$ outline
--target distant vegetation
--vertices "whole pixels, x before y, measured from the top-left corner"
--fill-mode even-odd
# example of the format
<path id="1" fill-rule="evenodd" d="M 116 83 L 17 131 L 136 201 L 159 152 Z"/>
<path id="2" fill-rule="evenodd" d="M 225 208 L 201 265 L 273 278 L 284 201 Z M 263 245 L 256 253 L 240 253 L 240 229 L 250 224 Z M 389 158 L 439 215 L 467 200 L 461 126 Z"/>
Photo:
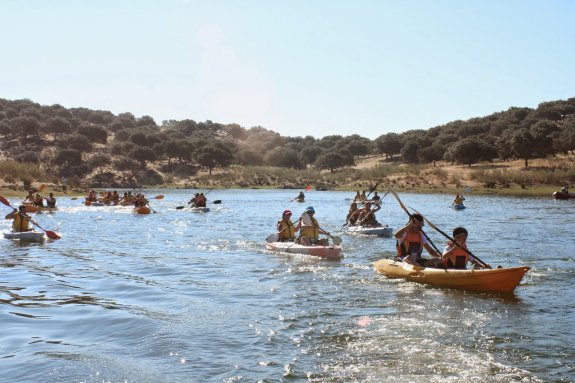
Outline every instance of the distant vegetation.
<path id="1" fill-rule="evenodd" d="M 40 105 L 29 100 L 0 100 L 0 176 L 7 182 L 23 181 L 28 183 L 33 179 L 57 180 L 65 176 L 71 184 L 92 184 L 113 186 L 150 185 L 186 180 L 209 183 L 218 179 L 225 185 L 225 175 L 211 173 L 216 168 L 234 169 L 247 187 L 267 183 L 301 184 L 306 179 L 317 179 L 322 169 L 324 183 L 344 180 L 351 183 L 362 178 L 381 177 L 394 172 L 394 160 L 400 156 L 402 162 L 415 165 L 434 164 L 438 161 L 470 165 L 483 161 L 521 159 L 527 168 L 531 159 L 566 154 L 575 150 L 575 97 L 567 100 L 544 102 L 535 109 L 513 107 L 506 111 L 462 121 L 455 121 L 428 129 L 384 134 L 373 140 L 355 134 L 347 136 L 332 135 L 321 138 L 306 137 L 283 137 L 277 133 L 259 126 L 247 129 L 236 124 L 221 124 L 210 121 L 174 120 L 164 121 L 159 125 L 149 116 L 136 117 L 130 113 L 114 114 L 108 111 Z M 384 155 L 391 167 L 347 171 L 361 156 Z M 560 176 L 572 179 L 573 173 L 558 169 Z M 506 177 L 502 174 L 489 174 L 482 177 Z M 349 126 L 350 132 L 360 127 Z M 199 175 L 202 169 L 207 175 Z M 393 127 L 381 126 L 387 130 Z"/>

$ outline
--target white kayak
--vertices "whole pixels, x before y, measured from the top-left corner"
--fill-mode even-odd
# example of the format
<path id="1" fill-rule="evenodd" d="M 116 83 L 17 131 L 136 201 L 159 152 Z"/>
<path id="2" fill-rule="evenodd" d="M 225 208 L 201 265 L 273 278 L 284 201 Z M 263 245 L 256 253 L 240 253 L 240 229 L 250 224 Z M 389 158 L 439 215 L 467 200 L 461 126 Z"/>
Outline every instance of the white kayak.
<path id="1" fill-rule="evenodd" d="M 268 236 L 265 245 L 267 249 L 279 252 L 297 254 L 302 254 L 316 256 L 321 258 L 337 260 L 343 258 L 341 245 L 333 245 L 327 246 L 317 245 L 307 246 L 295 243 L 296 242 L 277 242 L 277 234 Z"/>
<path id="2" fill-rule="evenodd" d="M 191 207 L 190 210 L 192 212 L 197 212 L 202 213 L 209 212 L 210 210 L 210 208 L 208 207 Z"/>
<path id="3" fill-rule="evenodd" d="M 31 242 L 39 242 L 44 240 L 44 233 L 36 231 L 28 231 L 24 232 L 3 232 L 4 238 L 8 239 L 24 241 Z"/>
<path id="4" fill-rule="evenodd" d="M 387 225 L 383 225 L 379 224 L 376 226 L 349 226 L 345 227 L 344 231 L 348 234 L 353 234 L 374 236 L 387 237 L 391 237 L 393 234 L 393 229 Z"/>

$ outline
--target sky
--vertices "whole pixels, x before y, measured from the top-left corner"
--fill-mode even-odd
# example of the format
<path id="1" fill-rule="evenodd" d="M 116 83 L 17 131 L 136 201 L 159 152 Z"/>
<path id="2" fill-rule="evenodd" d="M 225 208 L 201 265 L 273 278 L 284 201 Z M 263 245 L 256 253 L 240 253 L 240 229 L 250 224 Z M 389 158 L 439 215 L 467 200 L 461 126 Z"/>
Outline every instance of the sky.
<path id="1" fill-rule="evenodd" d="M 227 124 L 235 123 L 245 128 L 260 126 L 287 136 L 359 135 L 374 139 L 385 133 L 429 128 L 453 121 L 484 116 L 513 107 L 537 107 L 538 103 L 575 97 L 575 0 L 201 0 L 0 0 L 0 99 L 28 99 L 43 105 L 59 104 L 67 108 L 79 107 L 153 117 L 156 121 L 189 119 Z"/>

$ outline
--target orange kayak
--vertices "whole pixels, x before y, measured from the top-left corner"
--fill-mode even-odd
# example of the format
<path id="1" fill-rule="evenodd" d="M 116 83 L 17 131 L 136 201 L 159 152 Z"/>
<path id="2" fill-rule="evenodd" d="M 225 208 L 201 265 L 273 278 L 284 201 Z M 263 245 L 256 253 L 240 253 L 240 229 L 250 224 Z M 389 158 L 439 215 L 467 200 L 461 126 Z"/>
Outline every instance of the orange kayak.
<path id="1" fill-rule="evenodd" d="M 518 267 L 494 269 L 462 270 L 427 268 L 411 265 L 404 262 L 397 262 L 392 260 L 385 259 L 374 262 L 374 267 L 377 271 L 390 278 L 403 278 L 410 281 L 436 286 L 461 289 L 473 291 L 512 292 L 520 282 L 525 274 L 531 268 L 527 267 Z"/>
<path id="2" fill-rule="evenodd" d="M 134 213 L 139 214 L 149 214 L 151 213 L 151 209 L 150 208 L 146 206 L 144 206 L 140 207 L 134 208 Z"/>

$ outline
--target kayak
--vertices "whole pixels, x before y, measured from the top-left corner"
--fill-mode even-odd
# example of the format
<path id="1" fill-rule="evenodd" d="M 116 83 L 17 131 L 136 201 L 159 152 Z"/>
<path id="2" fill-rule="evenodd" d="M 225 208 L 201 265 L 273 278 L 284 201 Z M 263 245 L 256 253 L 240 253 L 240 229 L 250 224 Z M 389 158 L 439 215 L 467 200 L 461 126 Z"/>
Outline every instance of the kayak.
<path id="1" fill-rule="evenodd" d="M 426 268 L 418 266 L 414 266 L 404 262 L 397 262 L 392 260 L 385 259 L 374 262 L 374 268 L 379 272 L 390 278 L 403 278 L 410 281 L 436 286 L 454 288 L 468 290 L 472 291 L 511 292 L 517 287 L 525 273 L 531 268 L 527 267 L 519 267 L 492 269 L 464 270 Z"/>
<path id="2" fill-rule="evenodd" d="M 307 246 L 295 243 L 296 242 L 282 242 L 266 241 L 265 245 L 267 249 L 274 251 L 286 253 L 301 254 L 316 256 L 321 258 L 337 260 L 342 258 L 342 246 L 325 246 L 317 245 Z"/>
<path id="3" fill-rule="evenodd" d="M 347 234 L 356 234 L 374 236 L 387 237 L 391 237 L 393 233 L 393 229 L 387 225 L 378 224 L 377 226 L 348 226 L 344 229 Z"/>
<path id="4" fill-rule="evenodd" d="M 39 242 L 44 240 L 44 233 L 36 231 L 27 231 L 23 232 L 3 232 L 4 238 L 8 239 L 24 241 L 33 242 Z"/>
<path id="5" fill-rule="evenodd" d="M 191 212 L 202 213 L 209 212 L 210 210 L 210 208 L 208 207 L 191 207 L 190 210 Z"/>
<path id="6" fill-rule="evenodd" d="M 89 206 L 106 206 L 106 204 L 102 202 L 88 201 L 84 201 L 84 205 Z"/>
<path id="7" fill-rule="evenodd" d="M 28 213 L 35 213 L 40 211 L 41 209 L 42 211 L 42 207 L 33 205 L 31 204 L 25 204 L 25 212 Z"/>
<path id="8" fill-rule="evenodd" d="M 133 209 L 133 212 L 136 214 L 149 214 L 151 213 L 151 209 L 147 206 L 140 206 L 142 207 L 137 207 Z"/>
<path id="9" fill-rule="evenodd" d="M 466 208 L 467 207 L 463 204 L 453 204 L 455 205 L 451 205 L 452 209 L 457 210 L 462 210 Z"/>
<path id="10" fill-rule="evenodd" d="M 557 191 L 553 193 L 553 198 L 558 200 L 562 200 L 575 199 L 575 194 L 571 193 L 566 193 L 559 191 Z"/>
<path id="11" fill-rule="evenodd" d="M 305 202 L 305 198 L 296 198 L 296 202 L 300 202 L 301 203 Z"/>

